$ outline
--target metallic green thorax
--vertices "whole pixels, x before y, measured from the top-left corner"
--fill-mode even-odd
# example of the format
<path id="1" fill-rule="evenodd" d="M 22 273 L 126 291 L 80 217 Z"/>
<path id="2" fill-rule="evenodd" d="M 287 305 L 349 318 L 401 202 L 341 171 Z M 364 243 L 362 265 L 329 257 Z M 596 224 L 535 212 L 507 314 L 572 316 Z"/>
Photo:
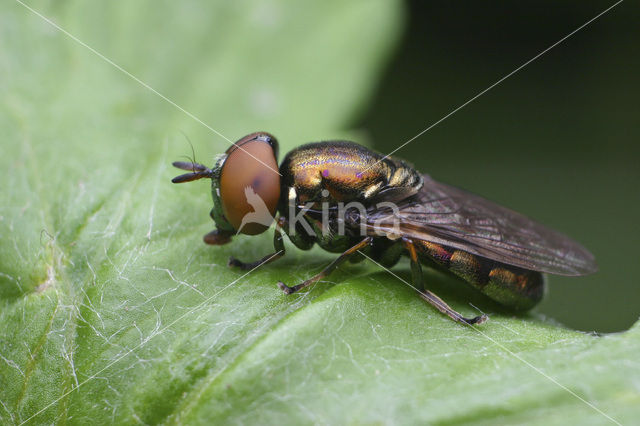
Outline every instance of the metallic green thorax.
<path id="1" fill-rule="evenodd" d="M 235 229 L 230 225 L 223 213 L 222 203 L 220 197 L 220 177 L 222 168 L 226 160 L 228 155 L 224 153 L 216 155 L 211 175 L 213 207 L 210 213 L 210 215 L 216 224 L 218 230 L 236 233 Z"/>
<path id="2" fill-rule="evenodd" d="M 281 196 L 286 203 L 288 196 L 288 188 L 294 188 L 300 201 L 306 202 L 322 199 L 321 193 L 323 189 L 329 191 L 329 202 L 339 202 L 360 201 L 370 203 L 383 194 L 386 201 L 398 201 L 418 192 L 423 184 L 423 177 L 412 166 L 401 160 L 384 156 L 355 143 L 346 141 L 332 141 L 306 144 L 297 148 L 286 155 L 280 167 L 282 178 Z"/>

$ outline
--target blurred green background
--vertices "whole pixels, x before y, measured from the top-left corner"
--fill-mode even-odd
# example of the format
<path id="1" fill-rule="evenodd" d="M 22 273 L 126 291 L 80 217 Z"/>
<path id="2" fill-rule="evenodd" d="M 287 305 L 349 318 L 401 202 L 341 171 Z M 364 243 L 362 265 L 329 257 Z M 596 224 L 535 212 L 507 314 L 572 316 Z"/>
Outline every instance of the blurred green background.
<path id="1" fill-rule="evenodd" d="M 624 2 L 396 153 L 436 179 L 468 189 L 523 213 L 575 238 L 595 254 L 600 270 L 594 275 L 577 278 L 550 276 L 547 296 L 536 310 L 576 329 L 606 332 L 628 329 L 640 316 L 640 289 L 637 264 L 640 239 L 640 144 L 640 30 L 640 9 L 637 2 Z M 390 152 L 614 3 L 601 1 L 453 2 L 415 2 L 409 2 L 408 25 L 401 45 L 390 63 L 375 96 L 358 125 L 368 129 L 375 149 Z"/>

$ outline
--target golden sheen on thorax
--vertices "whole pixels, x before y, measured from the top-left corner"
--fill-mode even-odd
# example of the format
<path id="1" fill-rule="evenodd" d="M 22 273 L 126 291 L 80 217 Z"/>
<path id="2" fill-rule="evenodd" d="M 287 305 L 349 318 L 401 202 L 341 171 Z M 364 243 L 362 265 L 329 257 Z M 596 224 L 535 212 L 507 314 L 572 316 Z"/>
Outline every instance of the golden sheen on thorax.
<path id="1" fill-rule="evenodd" d="M 361 190 L 372 185 L 376 187 L 383 183 L 380 177 L 380 168 L 384 167 L 384 163 L 376 163 L 376 158 L 369 156 L 360 156 L 351 146 L 347 146 L 336 143 L 332 145 L 309 144 L 298 148 L 287 156 L 284 162 L 293 175 L 293 180 L 298 191 L 298 195 L 301 201 L 305 201 L 316 195 L 317 188 L 322 187 L 330 192 L 333 199 L 337 201 L 352 201 L 354 188 L 361 195 Z"/>
<path id="2" fill-rule="evenodd" d="M 316 200 L 321 190 L 327 190 L 334 202 L 346 202 L 370 199 L 381 191 L 390 189 L 408 195 L 417 192 L 422 184 L 422 178 L 411 166 L 404 162 L 393 158 L 386 158 L 360 145 L 345 141 L 331 141 L 305 144 L 289 152 L 282 161 L 281 170 L 285 186 L 294 188 L 300 201 Z"/>

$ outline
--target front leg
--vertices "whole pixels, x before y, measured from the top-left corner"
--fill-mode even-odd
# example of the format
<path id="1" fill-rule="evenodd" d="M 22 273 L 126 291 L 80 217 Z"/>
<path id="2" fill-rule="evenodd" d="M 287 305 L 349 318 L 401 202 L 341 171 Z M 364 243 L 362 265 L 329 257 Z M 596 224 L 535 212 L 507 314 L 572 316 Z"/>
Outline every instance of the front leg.
<path id="1" fill-rule="evenodd" d="M 285 249 L 281 229 L 286 225 L 286 217 L 279 217 L 276 223 L 274 234 L 274 246 L 275 252 L 269 255 L 263 257 L 263 258 L 253 262 L 243 262 L 233 257 L 229 257 L 228 265 L 238 267 L 244 270 L 251 270 L 263 264 L 270 263 L 285 255 Z"/>

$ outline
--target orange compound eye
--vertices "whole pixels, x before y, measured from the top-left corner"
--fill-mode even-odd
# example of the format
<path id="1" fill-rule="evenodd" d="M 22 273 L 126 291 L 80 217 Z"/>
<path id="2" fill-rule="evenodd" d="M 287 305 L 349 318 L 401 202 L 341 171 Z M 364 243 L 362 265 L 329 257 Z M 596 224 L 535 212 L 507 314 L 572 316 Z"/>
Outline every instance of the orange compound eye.
<path id="1" fill-rule="evenodd" d="M 272 140 L 276 143 L 273 137 L 267 134 L 258 133 L 245 137 L 232 146 L 227 152 L 228 155 L 222 167 L 220 179 L 220 197 L 224 215 L 231 225 L 240 233 L 251 235 L 259 234 L 267 230 L 273 220 L 280 195 L 280 177 L 274 147 L 268 141 Z"/>

